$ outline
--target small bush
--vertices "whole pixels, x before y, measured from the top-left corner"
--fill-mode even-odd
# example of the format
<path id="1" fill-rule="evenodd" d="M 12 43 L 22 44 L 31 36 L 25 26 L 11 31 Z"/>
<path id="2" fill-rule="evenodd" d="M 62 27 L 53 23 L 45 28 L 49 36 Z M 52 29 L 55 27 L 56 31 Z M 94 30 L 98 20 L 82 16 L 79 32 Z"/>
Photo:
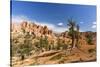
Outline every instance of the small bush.
<path id="1" fill-rule="evenodd" d="M 88 52 L 91 53 L 95 52 L 97 50 L 93 49 L 89 49 Z"/>
<path id="2" fill-rule="evenodd" d="M 87 35 L 86 38 L 86 40 L 89 45 L 93 45 L 93 39 L 92 35 Z"/>

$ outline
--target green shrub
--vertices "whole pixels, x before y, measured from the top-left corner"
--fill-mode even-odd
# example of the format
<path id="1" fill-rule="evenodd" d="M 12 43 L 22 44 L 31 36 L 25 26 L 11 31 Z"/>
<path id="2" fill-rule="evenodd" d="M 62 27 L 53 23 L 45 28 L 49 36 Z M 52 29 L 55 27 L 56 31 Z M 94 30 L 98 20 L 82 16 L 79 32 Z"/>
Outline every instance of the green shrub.
<path id="1" fill-rule="evenodd" d="M 86 40 L 89 45 L 93 45 L 93 39 L 92 35 L 87 34 L 89 35 L 86 36 Z"/>

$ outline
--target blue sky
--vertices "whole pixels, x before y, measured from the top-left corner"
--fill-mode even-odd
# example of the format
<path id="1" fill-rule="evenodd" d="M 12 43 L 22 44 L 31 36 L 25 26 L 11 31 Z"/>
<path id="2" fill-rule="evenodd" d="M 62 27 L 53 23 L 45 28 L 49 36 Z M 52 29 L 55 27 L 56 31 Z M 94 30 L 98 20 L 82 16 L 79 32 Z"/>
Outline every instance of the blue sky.
<path id="1" fill-rule="evenodd" d="M 12 11 L 11 9 L 12 20 L 16 22 L 20 21 L 21 20 L 29 20 L 41 25 L 47 25 L 50 29 L 54 29 L 52 30 L 58 32 L 64 32 L 62 31 L 68 30 L 68 25 L 67 27 L 68 22 L 66 21 L 70 18 L 74 18 L 72 19 L 75 20 L 78 25 L 79 23 L 80 29 L 80 31 L 96 31 L 96 6 L 85 5 L 81 5 L 67 4 L 50 3 L 32 2 L 18 1 L 17 1 L 12 1 L 12 7 L 11 5 Z"/>

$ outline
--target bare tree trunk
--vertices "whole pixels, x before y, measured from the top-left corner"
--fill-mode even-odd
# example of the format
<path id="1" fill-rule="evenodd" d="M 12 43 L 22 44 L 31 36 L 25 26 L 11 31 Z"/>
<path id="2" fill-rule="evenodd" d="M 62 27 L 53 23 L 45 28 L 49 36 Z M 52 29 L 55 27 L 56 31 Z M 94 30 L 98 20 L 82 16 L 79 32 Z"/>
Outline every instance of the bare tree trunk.
<path id="1" fill-rule="evenodd" d="M 72 48 L 75 48 L 76 47 L 75 42 L 75 34 L 73 34 L 72 37 Z"/>

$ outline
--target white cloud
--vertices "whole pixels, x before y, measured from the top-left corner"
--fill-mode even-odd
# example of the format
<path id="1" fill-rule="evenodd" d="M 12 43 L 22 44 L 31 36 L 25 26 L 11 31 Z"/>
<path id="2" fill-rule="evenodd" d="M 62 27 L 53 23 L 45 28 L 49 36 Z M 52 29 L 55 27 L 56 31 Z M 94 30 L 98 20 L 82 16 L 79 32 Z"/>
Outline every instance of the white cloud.
<path id="1" fill-rule="evenodd" d="M 55 32 L 59 33 L 64 32 L 68 30 L 67 27 L 55 27 L 54 32 Z"/>
<path id="2" fill-rule="evenodd" d="M 97 22 L 96 24 L 96 22 L 92 22 L 92 27 L 91 28 L 95 29 L 96 27 Z"/>
<path id="3" fill-rule="evenodd" d="M 53 24 L 52 23 L 44 22 L 39 22 L 35 20 L 28 20 L 30 19 L 26 16 L 22 16 L 24 15 L 20 16 L 22 15 L 18 16 L 12 16 L 12 22 L 21 23 L 22 21 L 26 21 L 33 22 L 38 25 L 45 26 L 46 25 L 49 29 L 53 30 L 53 31 L 58 33 L 63 32 L 67 30 L 67 27 L 61 27 L 63 24 L 64 23 L 59 23 L 57 24 L 61 26 L 60 27 Z"/>
<path id="4" fill-rule="evenodd" d="M 12 22 L 15 23 L 19 23 L 23 21 L 29 21 L 29 18 L 27 16 L 21 15 L 19 16 L 12 16 Z"/>
<path id="5" fill-rule="evenodd" d="M 84 32 L 84 30 L 80 29 L 80 32 Z"/>
<path id="6" fill-rule="evenodd" d="M 93 22 L 93 24 L 98 24 L 95 22 Z"/>
<path id="7" fill-rule="evenodd" d="M 40 26 L 45 26 L 46 24 L 47 27 L 55 32 L 59 33 L 63 32 L 67 30 L 67 27 L 60 27 L 50 23 L 44 22 L 36 22 L 35 20 L 35 24 L 42 25 Z"/>
<path id="8" fill-rule="evenodd" d="M 59 22 L 61 23 L 56 24 L 59 26 L 63 26 L 63 23 Z"/>
<path id="9" fill-rule="evenodd" d="M 97 25 L 92 25 L 92 29 L 93 27 L 95 30 L 96 26 Z"/>
<path id="10" fill-rule="evenodd" d="M 82 24 L 85 22 L 80 22 Z"/>

